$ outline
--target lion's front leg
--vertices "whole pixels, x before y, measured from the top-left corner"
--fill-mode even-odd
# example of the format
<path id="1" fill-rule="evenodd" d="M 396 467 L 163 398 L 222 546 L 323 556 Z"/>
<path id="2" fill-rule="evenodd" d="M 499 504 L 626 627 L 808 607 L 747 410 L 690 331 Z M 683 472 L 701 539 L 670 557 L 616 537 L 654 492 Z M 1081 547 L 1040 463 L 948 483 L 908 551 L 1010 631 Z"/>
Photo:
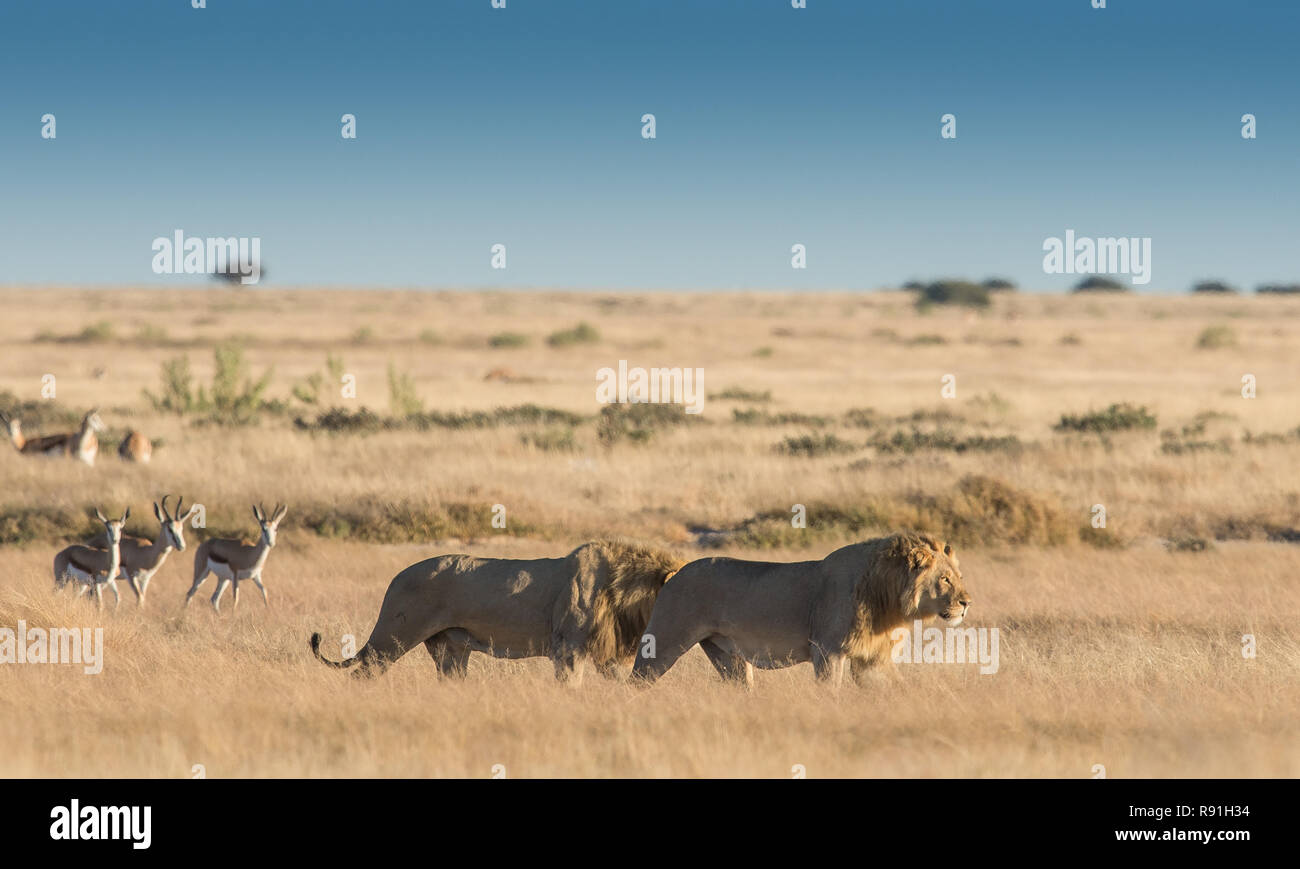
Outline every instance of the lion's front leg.
<path id="1" fill-rule="evenodd" d="M 852 656 L 849 661 L 849 669 L 855 683 L 860 687 L 869 687 L 900 680 L 901 676 L 892 658 L 890 645 L 879 643 L 863 653 Z"/>
<path id="2" fill-rule="evenodd" d="M 552 657 L 555 668 L 555 674 L 557 681 L 575 688 L 580 687 L 585 669 L 586 661 L 586 656 L 576 649 L 570 648 L 560 648 Z"/>
<path id="3" fill-rule="evenodd" d="M 814 644 L 812 656 L 815 676 L 821 682 L 828 683 L 831 687 L 838 688 L 842 684 L 845 666 L 848 659 L 844 654 L 825 650 Z"/>
<path id="4" fill-rule="evenodd" d="M 889 661 L 874 663 L 864 658 L 851 658 L 849 664 L 850 673 L 856 685 L 862 688 L 878 687 L 882 685 L 901 681 L 901 675 L 895 665 Z"/>

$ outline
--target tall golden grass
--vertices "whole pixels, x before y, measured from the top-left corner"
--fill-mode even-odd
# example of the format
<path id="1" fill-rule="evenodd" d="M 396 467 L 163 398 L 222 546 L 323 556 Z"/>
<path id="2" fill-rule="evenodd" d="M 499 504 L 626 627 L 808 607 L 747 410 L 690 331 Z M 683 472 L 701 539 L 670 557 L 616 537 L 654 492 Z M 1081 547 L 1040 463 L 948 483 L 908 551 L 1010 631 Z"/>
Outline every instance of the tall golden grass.
<path id="1" fill-rule="evenodd" d="M 25 541 L 0 548 L 0 625 L 104 626 L 105 672 L 88 677 L 75 667 L 0 665 L 0 775 L 185 777 L 200 763 L 210 776 L 490 775 L 499 763 L 509 776 L 788 776 L 798 763 L 812 776 L 1090 776 L 1098 763 L 1112 776 L 1242 776 L 1299 774 L 1300 654 L 1290 610 L 1300 586 L 1293 532 L 1300 527 L 1299 302 L 1283 298 L 1096 298 L 999 294 L 989 312 L 915 312 L 906 294 L 536 294 L 232 290 L 106 291 L 0 290 L 0 391 L 36 400 L 44 374 L 55 374 L 60 408 L 97 406 L 112 429 L 135 428 L 162 442 L 148 466 L 127 465 L 106 449 L 94 468 L 0 452 L 0 538 Z M 306 637 L 321 629 L 333 657 L 345 632 L 364 642 L 388 580 L 404 565 L 443 551 L 526 557 L 560 553 L 587 538 L 620 533 L 696 553 L 804 560 L 904 521 L 962 540 L 961 563 L 975 601 L 970 624 L 1001 630 L 999 673 L 958 665 L 900 665 L 901 679 L 833 691 L 814 684 L 808 665 L 760 675 L 750 696 L 722 686 L 697 650 L 649 692 L 589 675 L 578 691 L 555 685 L 547 662 L 474 659 L 466 682 L 440 681 L 422 649 L 375 682 L 360 682 L 312 661 Z M 238 611 L 214 616 L 202 595 L 182 614 L 193 552 L 172 553 L 139 612 L 129 592 L 117 612 L 51 593 L 51 559 L 90 504 L 134 508 L 131 530 L 155 535 L 147 504 L 168 491 L 205 504 L 209 528 L 187 531 L 191 546 L 212 533 L 253 533 L 251 501 L 288 501 L 291 512 L 265 571 L 271 607 L 246 589 Z M 269 395 L 292 406 L 249 427 L 208 426 L 153 410 L 141 391 L 157 389 L 161 362 L 187 353 L 200 380 L 211 377 L 212 347 L 235 338 L 257 374 L 274 367 Z M 600 441 L 595 372 L 622 359 L 636 365 L 704 368 L 704 422 L 657 429 L 647 444 Z M 559 437 L 547 427 L 404 429 L 361 435 L 302 432 L 292 422 L 333 405 L 388 414 L 388 366 L 407 374 L 426 409 L 450 412 L 539 404 L 592 418 Z M 1057 431 L 1061 418 L 1127 402 L 1150 409 L 1157 428 L 1099 434 Z M 291 386 L 323 369 L 331 352 L 357 380 L 357 399 L 327 398 L 317 410 L 293 405 Z M 847 451 L 790 455 L 784 439 L 832 434 Z M 1235 344 L 1197 347 L 1205 328 L 1231 323 Z M 1015 436 L 1021 448 L 953 448 L 955 441 Z M 797 503 L 809 507 L 806 533 L 780 520 Z M 530 337 L 519 347 L 492 347 L 491 337 L 510 331 Z M 585 322 L 591 341 L 547 342 Z M 483 521 L 495 503 L 506 507 L 507 529 Z M 942 375 L 956 375 L 957 398 L 940 398 Z M 1093 504 L 1106 506 L 1106 529 L 1090 528 Z M 1244 374 L 1257 378 L 1258 398 L 1241 398 Z M 1242 635 L 1255 635 L 1259 656 L 1243 658 Z M 910 448 L 881 448 L 897 430 Z M 869 426 L 847 411 L 871 408 Z M 35 513 L 55 520 L 18 527 Z M 1172 551 L 1191 539 L 1205 551 Z"/>

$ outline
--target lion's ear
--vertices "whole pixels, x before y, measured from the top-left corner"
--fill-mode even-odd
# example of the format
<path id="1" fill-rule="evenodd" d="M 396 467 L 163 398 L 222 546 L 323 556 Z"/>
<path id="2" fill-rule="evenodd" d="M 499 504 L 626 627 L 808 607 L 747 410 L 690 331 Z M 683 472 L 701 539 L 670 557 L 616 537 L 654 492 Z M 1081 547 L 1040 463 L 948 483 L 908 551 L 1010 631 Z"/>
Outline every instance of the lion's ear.
<path id="1" fill-rule="evenodd" d="M 952 556 L 953 552 L 951 545 L 949 543 L 945 543 L 944 548 L 944 552 L 945 556 Z"/>
<path id="2" fill-rule="evenodd" d="M 934 561 L 934 552 L 926 547 L 917 547 L 910 552 L 908 558 L 909 567 L 914 570 L 920 570 L 929 567 Z"/>

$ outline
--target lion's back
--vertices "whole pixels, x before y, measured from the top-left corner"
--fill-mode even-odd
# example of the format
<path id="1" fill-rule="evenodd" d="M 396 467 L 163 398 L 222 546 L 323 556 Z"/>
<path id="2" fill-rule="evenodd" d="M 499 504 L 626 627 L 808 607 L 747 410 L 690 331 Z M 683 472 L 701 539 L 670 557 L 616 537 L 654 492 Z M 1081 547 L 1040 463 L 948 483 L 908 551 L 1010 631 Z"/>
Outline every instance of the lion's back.
<path id="1" fill-rule="evenodd" d="M 713 557 L 692 561 L 680 569 L 666 584 L 656 608 L 664 607 L 676 617 L 692 614 L 707 618 L 721 627 L 785 618 L 792 610 L 805 606 L 814 594 L 822 578 L 818 562 L 799 562 L 791 563 L 752 561 L 725 557 Z"/>

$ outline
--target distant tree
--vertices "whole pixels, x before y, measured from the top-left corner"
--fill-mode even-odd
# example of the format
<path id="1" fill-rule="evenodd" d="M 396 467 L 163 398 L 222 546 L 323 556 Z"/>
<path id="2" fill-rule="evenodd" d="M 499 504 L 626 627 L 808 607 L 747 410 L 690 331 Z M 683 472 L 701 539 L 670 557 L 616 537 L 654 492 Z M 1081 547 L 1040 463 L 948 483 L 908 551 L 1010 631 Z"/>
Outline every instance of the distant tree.
<path id="1" fill-rule="evenodd" d="M 1259 294 L 1295 294 L 1300 293 L 1300 284 L 1265 284 L 1257 287 L 1256 292 Z"/>
<path id="2" fill-rule="evenodd" d="M 1126 285 L 1114 279 L 1101 276 L 1092 276 L 1082 280 L 1073 288 L 1073 292 L 1127 292 L 1131 289 Z"/>
<path id="3" fill-rule="evenodd" d="M 924 291 L 926 286 L 923 282 L 912 280 L 903 284 L 902 289 L 910 291 Z"/>
<path id="4" fill-rule="evenodd" d="M 1193 285 L 1192 290 L 1193 293 L 1223 293 L 1234 294 L 1238 292 L 1236 288 L 1223 281 L 1217 280 L 1202 280 Z"/>
<path id="5" fill-rule="evenodd" d="M 986 287 L 966 280 L 945 279 L 929 283 L 922 292 L 921 302 L 936 304 L 954 304 L 972 307 L 987 307 L 990 303 L 989 292 Z"/>
<path id="6" fill-rule="evenodd" d="M 224 272 L 211 272 L 210 277 L 215 280 L 222 281 L 233 284 L 241 284 L 244 276 L 237 268 Z M 259 280 L 265 277 L 267 271 L 259 266 L 258 274 Z"/>
<path id="7" fill-rule="evenodd" d="M 985 279 L 982 283 L 983 287 L 992 292 L 1001 291 L 1013 291 L 1017 289 L 1017 285 L 1009 279 L 996 277 L 992 277 Z"/>

